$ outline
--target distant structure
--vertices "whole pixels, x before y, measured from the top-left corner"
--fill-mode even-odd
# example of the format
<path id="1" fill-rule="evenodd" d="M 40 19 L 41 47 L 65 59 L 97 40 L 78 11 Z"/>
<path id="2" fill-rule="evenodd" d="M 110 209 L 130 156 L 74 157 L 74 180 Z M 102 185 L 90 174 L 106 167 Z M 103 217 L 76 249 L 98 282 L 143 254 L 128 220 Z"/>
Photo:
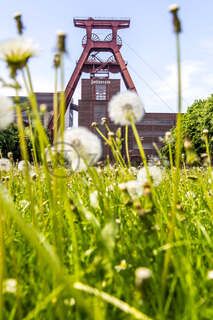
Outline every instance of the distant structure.
<path id="1" fill-rule="evenodd" d="M 78 125 L 87 127 L 91 130 L 91 122 L 97 122 L 101 131 L 105 133 L 105 129 L 104 125 L 101 125 L 101 117 L 108 117 L 107 108 L 109 101 L 113 95 L 120 91 L 120 79 L 101 78 L 81 79 L 81 98 L 78 102 L 79 113 L 78 120 Z M 154 142 L 159 148 L 163 143 L 159 141 L 159 137 L 163 137 L 166 131 L 169 131 L 176 123 L 176 113 L 146 113 L 141 122 L 137 124 L 137 128 L 142 141 L 147 156 L 156 155 L 156 151 L 153 146 Z M 130 129 L 129 131 L 129 147 L 131 158 L 136 162 L 140 162 L 140 158 L 137 145 Z M 109 125 L 112 131 L 116 131 L 117 127 L 113 123 L 109 122 Z M 109 151 L 105 146 L 104 151 L 104 157 L 108 154 Z M 123 152 L 124 156 L 125 152 Z"/>
<path id="2" fill-rule="evenodd" d="M 127 90 L 137 91 L 127 67 L 127 64 L 123 58 L 120 51 L 122 44 L 122 40 L 117 31 L 121 29 L 129 28 L 130 24 L 130 20 L 125 18 L 119 19 L 111 19 L 93 18 L 74 18 L 74 26 L 85 29 L 86 33 L 83 37 L 82 42 L 83 51 L 78 61 L 65 90 L 66 107 L 72 109 L 71 103 L 74 92 L 83 73 L 89 74 L 89 77 L 81 79 L 81 98 L 78 103 L 78 117 L 78 125 L 91 128 L 91 123 L 96 122 L 100 123 L 102 117 L 108 117 L 107 110 L 108 103 L 112 96 L 120 91 L 120 80 L 111 75 L 120 73 Z M 153 147 L 153 141 L 160 147 L 159 137 L 164 135 L 175 123 L 176 119 L 176 114 L 166 113 L 146 113 L 144 118 L 137 126 L 147 155 L 151 155 L 156 153 Z M 133 136 L 130 131 L 129 142 L 130 153 L 133 158 L 137 158 L 139 155 Z M 51 130 L 53 129 L 53 118 L 52 116 L 47 127 Z M 116 126 L 110 123 L 111 130 L 117 130 Z M 105 36 L 100 36 L 96 33 L 101 30 L 101 34 L 107 32 Z M 105 147 L 104 156 L 108 153 Z"/>
<path id="3" fill-rule="evenodd" d="M 49 92 L 35 92 L 35 94 L 38 106 L 38 110 L 40 111 L 41 104 L 45 104 L 46 108 L 46 112 L 41 112 L 41 119 L 42 123 L 45 128 L 48 128 L 49 123 L 51 120 L 53 116 L 53 93 Z M 73 110 L 77 110 L 78 106 L 72 103 L 71 102 L 67 109 L 65 120 L 65 124 L 67 128 L 73 126 Z M 26 111 L 30 104 L 26 96 L 21 96 L 20 99 L 21 105 L 22 103 L 22 107 L 23 113 L 22 111 L 23 120 L 26 126 L 28 125 L 28 116 Z"/>
<path id="4" fill-rule="evenodd" d="M 76 67 L 66 87 L 66 95 L 67 103 L 69 104 L 82 72 L 86 72 L 90 73 L 91 78 L 98 76 L 106 71 L 107 75 L 110 72 L 115 73 L 120 72 L 127 89 L 132 90 L 136 90 L 134 84 L 128 71 L 127 66 L 120 52 L 120 48 L 122 47 L 122 42 L 121 38 L 118 34 L 119 29 L 129 28 L 130 24 L 130 19 L 121 19 L 117 20 L 107 19 L 79 18 L 81 19 L 74 19 L 74 25 L 77 27 L 86 29 L 86 33 L 82 40 L 83 51 L 76 65 Z M 111 30 L 104 39 L 100 39 L 98 35 L 92 31 L 95 30 Z M 105 52 L 111 53 L 110 57 L 104 60 L 99 58 L 99 53 Z"/>

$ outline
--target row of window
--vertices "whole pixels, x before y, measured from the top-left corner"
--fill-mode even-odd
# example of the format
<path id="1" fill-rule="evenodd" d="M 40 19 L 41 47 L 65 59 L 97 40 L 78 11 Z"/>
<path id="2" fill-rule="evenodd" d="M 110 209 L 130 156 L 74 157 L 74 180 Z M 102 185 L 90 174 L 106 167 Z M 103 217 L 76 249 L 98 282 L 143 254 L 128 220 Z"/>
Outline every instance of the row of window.
<path id="1" fill-rule="evenodd" d="M 95 100 L 102 101 L 107 99 L 107 85 L 105 84 L 96 84 L 95 87 Z"/>
<path id="2" fill-rule="evenodd" d="M 140 129 L 138 130 L 140 135 L 145 137 L 150 136 L 151 136 L 154 134 L 159 136 L 164 135 L 165 131 L 165 129 L 163 126 L 168 125 L 166 126 L 170 125 L 172 127 L 174 124 L 174 122 L 170 120 L 150 120 L 150 126 L 155 126 L 157 127 L 143 128 L 142 130 Z M 107 116 L 106 109 L 106 107 L 102 105 L 98 105 L 94 106 L 94 121 L 99 122 L 100 122 L 101 118 Z M 105 96 L 103 92 L 102 96 L 100 93 L 100 96 L 95 96 L 98 98 L 95 100 L 106 100 L 102 98 L 106 97 Z M 148 123 L 142 120 L 142 125 L 144 125 Z M 162 125 L 162 131 L 158 126 Z"/>
<path id="3" fill-rule="evenodd" d="M 170 119 L 163 120 L 162 118 L 162 120 L 158 119 L 154 120 L 148 120 L 144 119 L 143 121 L 143 125 L 171 125 L 171 126 L 175 124 L 175 121 Z"/>

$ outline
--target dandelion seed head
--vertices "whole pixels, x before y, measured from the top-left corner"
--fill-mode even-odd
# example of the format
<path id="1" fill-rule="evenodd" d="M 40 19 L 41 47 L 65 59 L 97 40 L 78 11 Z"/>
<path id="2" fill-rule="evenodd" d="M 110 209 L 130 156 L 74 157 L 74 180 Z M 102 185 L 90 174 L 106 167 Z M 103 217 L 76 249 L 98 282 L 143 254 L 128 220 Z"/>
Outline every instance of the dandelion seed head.
<path id="1" fill-rule="evenodd" d="M 62 30 L 57 30 L 56 34 L 58 35 L 56 36 L 65 36 L 67 34 Z"/>
<path id="2" fill-rule="evenodd" d="M 152 277 L 152 271 L 149 269 L 144 267 L 140 267 L 135 270 L 135 283 L 136 287 L 140 288 L 142 286 L 143 282 L 147 280 Z"/>
<path id="3" fill-rule="evenodd" d="M 63 31 L 59 30 L 58 32 L 57 30 L 57 48 L 60 53 L 65 53 L 66 51 L 66 33 Z"/>
<path id="4" fill-rule="evenodd" d="M 192 144 L 190 140 L 189 139 L 185 139 L 184 142 L 184 147 L 187 151 L 188 150 L 192 148 Z"/>
<path id="5" fill-rule="evenodd" d="M 5 129 L 13 122 L 15 117 L 13 105 L 13 101 L 11 99 L 4 96 L 0 96 L 0 130 L 4 130 Z"/>
<path id="6" fill-rule="evenodd" d="M 37 175 L 32 169 L 30 172 L 30 177 L 33 179 L 31 180 L 36 180 L 38 176 Z"/>
<path id="7" fill-rule="evenodd" d="M 209 131 L 208 129 L 205 129 L 201 132 L 205 135 L 207 135 Z"/>
<path id="8" fill-rule="evenodd" d="M 101 120 L 101 124 L 103 125 L 107 123 L 108 121 L 109 120 L 105 117 L 102 117 Z"/>
<path id="9" fill-rule="evenodd" d="M 9 293 L 16 294 L 17 290 L 17 280 L 15 279 L 10 278 L 3 281 L 3 292 L 5 293 Z"/>
<path id="10" fill-rule="evenodd" d="M 24 199 L 22 200 L 20 200 L 19 204 L 22 210 L 24 211 L 30 206 L 30 202 L 28 200 Z"/>
<path id="11" fill-rule="evenodd" d="M 133 121 L 136 122 L 140 121 L 144 115 L 145 111 L 142 103 L 139 97 L 135 92 L 131 91 L 127 91 L 123 93 L 119 93 L 114 96 L 109 103 L 108 110 L 110 119 L 116 124 L 125 125 L 129 125 L 130 123 L 130 118 L 133 118 Z"/>
<path id="12" fill-rule="evenodd" d="M 108 137 L 111 138 L 109 137 L 114 137 L 115 135 L 115 133 L 111 131 L 108 132 Z"/>
<path id="13" fill-rule="evenodd" d="M 192 191 L 188 191 L 185 193 L 186 197 L 190 199 L 190 198 L 195 199 L 196 198 L 196 194 Z"/>
<path id="14" fill-rule="evenodd" d="M 148 169 L 152 179 L 154 185 L 156 186 L 160 184 L 163 178 L 163 173 L 161 168 L 153 165 L 154 166 L 149 166 Z M 143 167 L 138 171 L 137 178 L 142 184 L 143 186 L 148 180 L 148 179 L 145 167 Z"/>
<path id="15" fill-rule="evenodd" d="M 137 176 L 137 172 L 138 172 L 137 168 L 133 167 L 131 167 L 128 169 L 129 173 L 130 173 L 135 176 Z"/>
<path id="16" fill-rule="evenodd" d="M 168 9 L 168 11 L 173 13 L 177 12 L 180 8 L 178 4 L 171 4 Z"/>
<path id="17" fill-rule="evenodd" d="M 27 63 L 30 58 L 37 55 L 38 53 L 38 46 L 29 38 L 25 38 L 21 36 L 18 37 L 14 38 L 13 38 L 0 43 L 0 59 L 4 60 L 7 64 L 11 71 L 12 75 L 15 75 L 18 69 L 22 69 Z"/>
<path id="18" fill-rule="evenodd" d="M 92 193 L 90 193 L 89 197 L 91 206 L 94 208 L 98 208 L 99 204 L 98 199 L 98 191 L 97 190 L 93 191 Z"/>
<path id="19" fill-rule="evenodd" d="M 28 168 L 29 170 L 31 166 L 29 162 L 25 160 L 22 160 L 18 162 L 18 171 L 23 172 L 27 170 Z"/>
<path id="20" fill-rule="evenodd" d="M 141 196 L 142 196 L 143 192 L 143 187 L 140 181 L 136 180 L 131 180 L 126 182 L 125 182 L 118 185 L 119 189 L 123 190 L 127 190 L 128 193 L 132 199 L 132 200 L 136 200 L 137 199 Z"/>
<path id="21" fill-rule="evenodd" d="M 18 12 L 14 12 L 13 17 L 15 19 L 20 19 L 22 17 L 22 13 L 17 11 Z"/>
<path id="22" fill-rule="evenodd" d="M 8 159 L 13 160 L 13 153 L 12 152 L 8 152 L 7 155 Z"/>
<path id="23" fill-rule="evenodd" d="M 8 172 L 12 169 L 12 165 L 9 159 L 5 158 L 1 158 L 0 161 L 0 171 L 7 172 Z"/>
<path id="24" fill-rule="evenodd" d="M 73 306 L 77 303 L 76 302 L 74 298 L 68 298 L 70 299 L 65 299 L 64 302 L 65 305 L 69 306 Z"/>
<path id="25" fill-rule="evenodd" d="M 209 270 L 207 274 L 207 279 L 209 280 L 213 280 L 213 270 Z"/>
<path id="26" fill-rule="evenodd" d="M 151 277 L 152 275 L 152 271 L 149 269 L 144 267 L 140 267 L 135 270 L 135 274 L 136 278 L 141 279 L 139 280 L 143 280 Z"/>
<path id="27" fill-rule="evenodd" d="M 167 142 L 171 142 L 172 135 L 170 131 L 167 131 L 165 134 L 165 141 Z"/>
<path id="28" fill-rule="evenodd" d="M 100 159 L 102 152 L 101 142 L 99 138 L 94 134 L 86 128 L 82 127 L 76 128 L 69 128 L 65 131 L 64 138 L 64 142 L 69 146 L 66 149 L 66 157 L 70 160 L 73 170 L 80 171 L 86 169 L 88 165 L 93 165 Z"/>
<path id="29" fill-rule="evenodd" d="M 115 183 L 108 185 L 106 188 L 106 193 L 109 193 L 114 191 L 116 184 Z"/>
<path id="30" fill-rule="evenodd" d="M 91 127 L 96 128 L 98 126 L 97 122 L 92 122 L 91 125 Z"/>

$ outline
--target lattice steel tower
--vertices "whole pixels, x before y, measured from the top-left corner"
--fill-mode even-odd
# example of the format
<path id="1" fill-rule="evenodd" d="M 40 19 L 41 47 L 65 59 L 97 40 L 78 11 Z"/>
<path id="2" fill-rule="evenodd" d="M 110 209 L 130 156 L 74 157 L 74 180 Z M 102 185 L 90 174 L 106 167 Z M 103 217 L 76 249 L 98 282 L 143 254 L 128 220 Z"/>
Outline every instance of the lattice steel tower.
<path id="1" fill-rule="evenodd" d="M 67 107 L 70 103 L 82 73 L 83 72 L 90 73 L 90 78 L 94 78 L 101 75 L 106 75 L 110 73 L 121 73 L 125 85 L 127 89 L 137 91 L 128 70 L 127 65 L 122 56 L 120 50 L 122 46 L 122 42 L 121 38 L 118 34 L 118 30 L 121 29 L 129 28 L 130 24 L 130 19 L 111 19 L 93 18 L 89 18 L 74 18 L 74 24 L 76 27 L 86 29 L 86 33 L 82 40 L 83 50 L 65 90 L 66 104 Z M 93 32 L 95 30 L 110 30 L 110 32 L 103 40 L 97 34 Z M 102 52 L 107 53 L 111 53 L 111 56 L 106 59 L 101 59 L 98 54 Z M 51 119 L 49 126 L 50 129 L 53 125 L 53 122 Z"/>

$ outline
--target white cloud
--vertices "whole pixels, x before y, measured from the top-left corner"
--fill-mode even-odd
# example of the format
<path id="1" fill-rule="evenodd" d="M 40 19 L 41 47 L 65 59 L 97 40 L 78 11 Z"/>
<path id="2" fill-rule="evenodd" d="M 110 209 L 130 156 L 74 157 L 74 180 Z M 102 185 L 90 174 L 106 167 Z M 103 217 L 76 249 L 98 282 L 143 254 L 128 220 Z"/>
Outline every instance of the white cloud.
<path id="1" fill-rule="evenodd" d="M 182 61 L 182 87 L 183 107 L 183 111 L 186 111 L 187 106 L 193 103 L 195 99 L 205 98 L 212 93 L 213 75 L 213 71 L 207 69 L 205 62 L 192 60 Z M 158 93 L 160 97 L 166 101 L 173 109 L 176 109 L 177 103 L 177 69 L 175 64 L 166 66 L 165 79 L 162 81 L 160 81 L 155 84 L 155 89 Z"/>
<path id="2" fill-rule="evenodd" d="M 213 73 L 212 69 L 208 69 L 207 63 L 199 60 L 186 60 L 182 62 L 182 85 L 183 107 L 183 111 L 186 111 L 187 107 L 196 99 L 205 98 L 213 92 Z M 141 89 L 142 94 L 142 98 L 145 103 L 146 111 L 149 112 L 175 112 L 177 109 L 177 73 L 176 64 L 172 64 L 165 67 L 164 75 L 164 79 L 158 80 L 152 82 L 152 87 L 155 93 L 152 92 L 145 87 Z M 33 77 L 34 90 L 38 92 L 53 92 L 53 84 L 54 80 L 50 74 L 38 74 Z M 80 96 L 81 90 L 80 86 L 81 82 L 79 82 L 74 95 L 74 102 L 77 103 Z M 14 95 L 14 90 L 6 88 L 1 88 L 1 94 L 10 95 Z M 21 89 L 20 95 L 24 95 L 25 91 Z M 3 73 L 3 77 L 7 78 L 7 72 Z"/>
<path id="3" fill-rule="evenodd" d="M 42 75 L 41 76 L 37 76 L 32 78 L 34 90 L 36 92 L 53 92 L 54 90 L 53 83 L 53 79 L 47 79 L 49 78 Z M 1 94 L 10 96 L 11 95 L 15 95 L 15 93 L 14 89 L 6 87 L 2 87 L 1 85 Z M 21 78 L 19 79 L 21 86 L 23 86 L 19 93 L 21 95 L 26 95 L 26 91 Z M 4 72 L 2 78 L 9 82 L 10 83 L 12 83 L 12 80 L 8 80 L 8 78 Z"/>

